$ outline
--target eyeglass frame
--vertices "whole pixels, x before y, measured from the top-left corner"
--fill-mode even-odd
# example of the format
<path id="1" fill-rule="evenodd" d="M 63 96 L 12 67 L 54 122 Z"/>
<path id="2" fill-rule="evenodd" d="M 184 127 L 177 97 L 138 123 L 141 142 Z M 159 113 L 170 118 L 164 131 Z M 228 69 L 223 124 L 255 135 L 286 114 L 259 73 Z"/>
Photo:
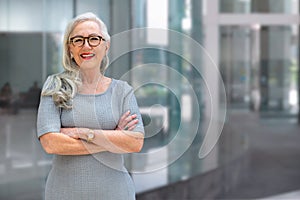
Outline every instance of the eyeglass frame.
<path id="1" fill-rule="evenodd" d="M 101 41 L 107 41 L 104 39 L 105 38 L 99 35 L 91 35 L 87 37 L 79 36 L 75 36 L 69 39 L 69 43 L 70 43 L 75 47 L 80 47 L 84 46 L 86 39 L 88 42 L 89 46 L 94 47 L 96 47 L 100 45 L 101 43 Z M 76 46 L 73 41 L 75 38 L 79 38 L 83 39 L 83 44 L 79 46 Z M 90 38 L 92 38 L 95 37 L 99 38 L 99 44 L 95 45 L 91 45 L 90 42 Z"/>

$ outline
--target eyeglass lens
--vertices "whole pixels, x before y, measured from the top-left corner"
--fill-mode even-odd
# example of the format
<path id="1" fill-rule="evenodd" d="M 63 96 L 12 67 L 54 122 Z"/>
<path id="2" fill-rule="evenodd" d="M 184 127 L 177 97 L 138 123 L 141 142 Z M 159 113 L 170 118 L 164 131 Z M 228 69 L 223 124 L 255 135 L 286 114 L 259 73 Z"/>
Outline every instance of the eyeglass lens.
<path id="1" fill-rule="evenodd" d="M 100 36 L 92 36 L 88 37 L 76 36 L 78 37 L 71 38 L 71 40 L 70 41 L 74 44 L 72 45 L 77 46 L 79 47 L 84 45 L 86 38 L 87 40 L 89 45 L 94 47 L 99 45 L 101 42 L 101 40 L 105 40 Z"/>

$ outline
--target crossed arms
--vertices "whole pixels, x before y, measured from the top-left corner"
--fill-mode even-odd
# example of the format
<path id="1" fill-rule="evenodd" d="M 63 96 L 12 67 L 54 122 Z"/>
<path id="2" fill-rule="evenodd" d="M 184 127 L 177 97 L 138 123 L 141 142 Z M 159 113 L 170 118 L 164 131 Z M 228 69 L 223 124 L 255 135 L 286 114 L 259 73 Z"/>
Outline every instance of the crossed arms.
<path id="1" fill-rule="evenodd" d="M 40 139 L 42 146 L 46 152 L 50 154 L 67 155 L 83 155 L 96 153 L 106 151 L 114 153 L 130 153 L 137 152 L 141 151 L 143 145 L 144 137 L 143 133 L 132 131 L 135 127 L 138 121 L 135 114 L 131 115 L 127 111 L 121 118 L 115 130 L 103 130 L 83 128 L 61 128 L 60 133 L 54 132 L 50 132 L 41 136 Z M 95 136 L 91 142 L 86 141 L 88 135 L 91 130 Z"/>

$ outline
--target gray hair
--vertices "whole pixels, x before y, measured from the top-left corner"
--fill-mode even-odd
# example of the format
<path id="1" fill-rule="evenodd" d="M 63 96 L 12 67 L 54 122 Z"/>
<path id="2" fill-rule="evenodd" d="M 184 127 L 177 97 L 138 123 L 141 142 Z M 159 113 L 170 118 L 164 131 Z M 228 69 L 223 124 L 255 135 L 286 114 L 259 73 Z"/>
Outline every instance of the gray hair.
<path id="1" fill-rule="evenodd" d="M 108 33 L 107 28 L 103 21 L 98 18 L 95 14 L 90 12 L 79 15 L 70 21 L 66 28 L 64 36 L 63 45 L 63 54 L 62 61 L 64 69 L 64 72 L 49 77 L 45 84 L 42 92 L 42 96 L 52 96 L 54 102 L 56 106 L 63 108 L 70 109 L 72 108 L 72 102 L 70 101 L 75 95 L 78 89 L 78 87 L 82 84 L 78 66 L 75 61 L 71 56 L 69 48 L 69 39 L 70 35 L 76 26 L 80 23 L 87 21 L 93 21 L 98 23 L 101 32 L 104 38 L 108 42 L 110 42 L 110 36 Z M 102 60 L 100 67 L 100 71 L 103 75 L 109 64 L 109 59 L 107 55 L 105 55 Z"/>

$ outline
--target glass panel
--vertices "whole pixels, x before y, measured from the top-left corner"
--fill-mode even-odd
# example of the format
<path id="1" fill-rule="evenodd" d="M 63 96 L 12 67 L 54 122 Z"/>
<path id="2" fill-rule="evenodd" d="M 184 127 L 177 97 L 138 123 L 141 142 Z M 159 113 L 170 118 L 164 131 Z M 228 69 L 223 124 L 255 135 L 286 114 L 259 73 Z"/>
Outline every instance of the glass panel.
<path id="1" fill-rule="evenodd" d="M 246 108 L 248 107 L 250 91 L 249 85 L 250 83 L 250 67 L 251 39 L 251 35 L 250 28 L 244 27 L 220 27 L 220 65 L 222 69 L 223 79 L 225 83 L 227 94 L 227 100 L 231 107 L 241 107 Z"/>
<path id="2" fill-rule="evenodd" d="M 36 125 L 36 111 L 39 100 L 41 85 L 43 81 L 41 76 L 42 72 L 42 33 L 6 33 L 0 35 L 1 51 L 0 58 L 5 64 L 0 69 L 1 78 L 0 81 L 1 88 L 0 101 L 0 124 L 1 122 L 0 134 L 4 137 L 1 139 L 0 176 L 0 199 L 17 199 L 33 193 L 35 198 L 42 198 L 42 189 L 44 185 L 44 179 L 46 172 L 50 165 L 45 154 L 41 149 L 40 145 L 36 139 L 36 133 L 35 129 Z M 2 49 L 4 46 L 5 50 Z"/>
<path id="3" fill-rule="evenodd" d="M 25 4 L 20 0 L 15 0 L 7 2 L 8 6 L 7 18 L 8 20 L 8 27 L 9 31 L 41 31 L 43 27 L 43 21 L 42 23 L 43 18 L 42 16 L 43 6 L 43 2 L 39 0 L 30 0 Z M 27 14 L 30 13 L 30 15 Z"/>
<path id="4" fill-rule="evenodd" d="M 261 58 L 261 97 L 262 99 L 261 106 L 262 111 L 274 111 L 278 113 L 279 112 L 285 115 L 288 114 L 296 114 L 298 107 L 297 82 L 297 59 L 298 31 L 296 26 L 273 26 L 269 27 L 261 27 L 261 50 L 265 50 Z"/>
<path id="5" fill-rule="evenodd" d="M 72 0 L 61 1 L 59 0 L 46 1 L 34 0 L 27 0 L 26 3 L 21 0 L 0 0 L 0 31 L 19 31 L 23 32 L 44 31 L 62 31 L 64 28 L 66 23 L 72 16 Z M 50 12 L 54 10 L 56 12 Z"/>
<path id="6" fill-rule="evenodd" d="M 204 84 L 201 76 L 194 66 L 190 63 L 192 59 L 198 59 L 202 54 L 200 49 L 196 54 L 191 49 L 194 42 L 184 37 L 178 37 L 177 34 L 184 33 L 190 36 L 193 31 L 201 29 L 199 9 L 201 2 L 186 0 L 185 1 L 177 0 L 175 1 L 169 1 L 168 8 L 169 15 L 167 24 L 170 29 L 177 31 L 176 34 L 166 31 L 164 27 L 159 27 L 165 31 L 154 29 L 150 30 L 159 37 L 168 34 L 168 42 L 155 43 L 147 41 L 147 34 L 149 29 L 145 30 L 141 29 L 133 33 L 133 39 L 132 44 L 133 48 L 145 44 L 145 48 L 136 50 L 131 53 L 132 67 L 130 75 L 132 85 L 137 88 L 136 93 L 137 98 L 143 117 L 145 125 L 146 135 L 144 146 L 142 151 L 145 156 L 141 159 L 137 159 L 137 155 L 131 158 L 133 166 L 138 166 L 139 174 L 132 173 L 138 192 L 142 192 L 192 177 L 192 176 L 203 172 L 201 165 L 202 161 L 196 156 L 198 155 L 203 135 L 201 135 L 202 126 L 195 131 L 193 128 L 195 124 L 199 125 L 199 112 L 201 101 L 200 93 Z M 149 16 L 139 8 L 147 11 L 147 1 L 137 0 L 133 2 L 134 8 L 133 27 L 141 27 L 158 28 L 153 22 L 149 22 Z M 192 4 L 199 5 L 194 14 L 195 26 L 191 25 L 192 17 L 191 12 Z M 179 158 L 172 160 L 176 154 L 184 154 Z M 185 144 L 191 140 L 189 148 L 185 150 Z M 160 16 L 158 9 L 150 12 L 153 12 Z M 184 135 L 178 134 L 184 130 Z M 171 53 L 169 49 L 176 51 Z M 176 147 L 169 144 L 173 143 Z M 161 152 L 156 155 L 155 152 Z"/>
<path id="7" fill-rule="evenodd" d="M 278 13 L 297 14 L 298 12 L 298 7 L 299 3 L 298 0 L 219 0 L 219 4 L 220 12 L 225 13 Z"/>
<path id="8" fill-rule="evenodd" d="M 47 75 L 57 73 L 62 71 L 61 61 L 62 43 L 63 34 L 67 21 L 73 17 L 73 0 L 60 1 L 60 0 L 43 1 L 37 0 L 0 0 L 0 58 L 1 62 L 0 73 L 0 134 L 2 137 L 0 141 L 0 199 L 43 199 L 45 181 L 50 169 L 51 165 L 52 156 L 45 153 L 36 137 L 36 114 L 39 101 L 39 97 L 42 85 Z M 96 6 L 94 2 L 88 2 L 94 4 L 87 4 L 107 10 L 104 15 L 109 23 L 109 6 L 107 0 L 104 9 L 102 6 Z M 83 10 L 88 8 L 82 3 L 78 9 Z M 98 1 L 97 5 L 103 2 Z"/>
<path id="9" fill-rule="evenodd" d="M 43 0 L 0 0 L 0 58 L 1 62 L 0 73 L 0 133 L 1 137 L 0 144 L 0 199 L 43 199 L 45 181 L 50 169 L 52 160 L 52 156 L 45 153 L 36 137 L 36 114 L 41 88 L 44 81 L 47 75 L 57 73 L 63 70 L 61 65 L 63 33 L 67 23 L 73 16 L 73 0 L 53 0 L 49 1 Z M 86 5 L 81 1 L 77 3 L 78 12 L 93 11 L 98 14 L 101 13 L 101 17 L 109 26 L 110 6 L 109 0 L 97 1 L 90 0 Z"/>
<path id="10" fill-rule="evenodd" d="M 297 63 L 298 30 L 296 26 L 279 26 L 261 27 L 256 25 L 252 27 L 224 26 L 220 28 L 220 64 L 224 81 L 227 89 L 227 94 L 228 102 L 232 108 L 250 108 L 257 111 L 262 110 L 262 115 L 275 116 L 279 116 L 296 115 L 298 108 L 298 103 L 297 80 L 298 76 Z"/>
<path id="11" fill-rule="evenodd" d="M 44 0 L 43 23 L 42 29 L 41 31 L 47 32 L 62 33 L 65 29 L 67 23 L 73 16 L 73 9 L 72 11 L 73 5 L 73 0 L 63 0 L 65 1 L 58 0 L 54 0 L 48 1 Z"/>
<path id="12" fill-rule="evenodd" d="M 247 13 L 251 12 L 251 0 L 247 0 L 243 1 L 239 0 L 219 0 L 219 4 L 220 12 L 225 13 Z"/>
<path id="13" fill-rule="evenodd" d="M 110 5 L 110 1 L 108 0 L 78 0 L 76 1 L 77 5 L 76 8 L 76 13 L 79 14 L 86 12 L 92 12 L 99 16 L 102 21 L 107 25 L 108 31 L 110 28 L 110 8 L 109 10 Z"/>

